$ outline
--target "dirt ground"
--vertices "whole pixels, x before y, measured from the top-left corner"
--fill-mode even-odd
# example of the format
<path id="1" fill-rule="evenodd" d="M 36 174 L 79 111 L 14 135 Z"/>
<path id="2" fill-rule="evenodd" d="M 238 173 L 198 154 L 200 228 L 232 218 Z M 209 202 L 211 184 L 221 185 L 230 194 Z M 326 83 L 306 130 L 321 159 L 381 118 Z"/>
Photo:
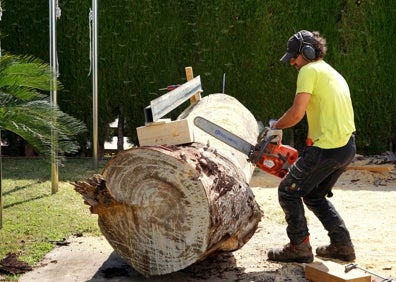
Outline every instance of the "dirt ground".
<path id="1" fill-rule="evenodd" d="M 76 281 L 220 281 L 294 281 L 298 282 L 309 281 L 305 277 L 304 264 L 270 262 L 266 260 L 268 248 L 281 247 L 288 241 L 285 231 L 284 217 L 277 200 L 277 186 L 280 179 L 260 172 L 255 172 L 251 182 L 251 186 L 258 202 L 264 212 L 264 216 L 255 234 L 247 244 L 237 251 L 218 255 L 174 273 L 145 279 L 123 262 L 114 252 L 104 237 L 77 237 L 69 238 L 70 245 L 58 247 L 48 254 L 39 265 L 19 278 L 20 282 L 38 281 L 42 282 L 51 281 L 65 282 Z M 347 170 L 338 181 L 333 191 L 334 195 L 331 200 L 344 219 L 350 231 L 355 247 L 357 258 L 355 262 L 358 266 L 386 278 L 396 278 L 396 172 L 393 164 L 383 164 L 378 167 L 391 167 L 391 172 L 372 172 L 367 169 L 372 165 L 372 161 L 362 160 L 354 163 L 355 169 Z M 328 242 L 328 237 L 320 223 L 312 213 L 307 210 L 306 215 L 308 219 L 313 249 Z M 346 263 L 336 260 L 329 262 L 315 257 L 314 263 L 335 263 L 344 269 Z M 372 274 L 372 281 L 378 282 L 384 280 Z M 358 269 L 354 269 L 349 272 L 355 274 L 365 273 Z"/>

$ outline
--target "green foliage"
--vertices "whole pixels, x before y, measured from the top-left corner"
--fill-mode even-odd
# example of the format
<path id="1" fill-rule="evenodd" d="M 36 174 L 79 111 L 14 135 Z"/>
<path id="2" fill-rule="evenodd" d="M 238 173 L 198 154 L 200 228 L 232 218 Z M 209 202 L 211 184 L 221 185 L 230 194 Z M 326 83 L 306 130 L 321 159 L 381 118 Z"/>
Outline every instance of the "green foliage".
<path id="1" fill-rule="evenodd" d="M 394 118 L 396 109 L 396 83 L 393 77 L 396 70 L 394 64 L 389 62 L 392 55 L 392 48 L 396 34 L 395 28 L 396 24 L 396 2 L 370 0 L 372 1 L 362 1 L 361 5 L 357 5 L 353 2 L 346 1 L 339 23 L 339 44 L 332 57 L 343 72 L 350 84 L 355 110 L 358 137 L 357 143 L 361 153 L 380 153 L 392 149 L 390 145 L 396 141 L 395 131 L 396 127 L 396 122 Z"/>
<path id="2" fill-rule="evenodd" d="M 49 160 L 55 143 L 59 153 L 71 153 L 76 152 L 79 147 L 73 139 L 74 136 L 85 130 L 84 124 L 71 116 L 59 110 L 57 106 L 52 104 L 48 96 L 40 93 L 39 91 L 44 90 L 49 91 L 52 87 L 59 88 L 59 82 L 52 82 L 53 76 L 50 67 L 38 59 L 30 57 L 22 57 L 11 55 L 5 55 L 0 58 L 0 129 L 10 131 L 20 136 L 34 147 L 37 152 L 41 154 Z"/>
<path id="3" fill-rule="evenodd" d="M 78 234 L 89 235 L 100 235 L 96 216 L 90 214 L 88 206 L 84 204 L 81 195 L 75 192 L 70 182 L 87 178 L 100 171 L 92 171 L 92 159 L 67 159 L 63 166 L 59 168 L 60 180 L 58 193 L 51 195 L 51 177 L 50 166 L 41 159 L 31 159 L 3 158 L 3 181 L 2 185 L 3 195 L 3 227 L 0 231 L 0 258 L 5 257 L 10 252 L 18 254 L 21 259 L 33 265 L 40 261 L 55 245 L 55 241 L 61 241 L 70 236 Z M 106 161 L 101 161 L 99 165 L 102 169 Z"/>
<path id="4" fill-rule="evenodd" d="M 125 116 L 125 133 L 136 143 L 136 127 L 144 124 L 143 108 L 153 99 L 164 93 L 157 89 L 173 84 L 185 83 L 184 67 L 192 65 L 195 75 L 200 75 L 205 95 L 222 91 L 223 75 L 225 74 L 225 92 L 235 97 L 251 110 L 258 120 L 265 122 L 271 118 L 277 118 L 289 107 L 293 100 L 297 74 L 294 68 L 278 62 L 285 50 L 287 39 L 299 29 L 318 30 L 327 38 L 329 50 L 325 59 L 345 76 L 350 86 L 356 115 L 358 151 L 371 154 L 383 152 L 395 141 L 395 81 L 393 77 L 396 67 L 390 61 L 393 56 L 392 46 L 395 37 L 396 1 L 378 0 L 357 1 L 351 0 L 319 1 L 297 0 L 273 1 L 245 0 L 225 1 L 171 0 L 167 1 L 151 0 L 116 0 L 99 2 L 99 139 L 102 143 L 108 135 L 107 124 L 119 116 Z M 89 75 L 89 36 L 88 15 L 90 2 L 71 0 L 64 2 L 60 1 L 62 16 L 58 22 L 58 39 L 61 80 L 65 87 L 59 96 L 59 105 L 70 114 L 86 122 L 91 132 L 92 108 L 91 79 Z M 48 57 L 47 48 L 48 36 L 45 32 L 48 26 L 47 3 L 38 4 L 32 0 L 28 0 L 23 6 L 17 1 L 8 2 L 1 31 L 6 35 L 3 46 L 14 53 L 29 53 L 42 58 Z M 303 144 L 306 133 L 306 122 L 294 127 L 295 144 Z M 285 136 L 291 135 L 291 130 L 285 130 Z M 172 118 L 179 113 L 171 113 Z"/>

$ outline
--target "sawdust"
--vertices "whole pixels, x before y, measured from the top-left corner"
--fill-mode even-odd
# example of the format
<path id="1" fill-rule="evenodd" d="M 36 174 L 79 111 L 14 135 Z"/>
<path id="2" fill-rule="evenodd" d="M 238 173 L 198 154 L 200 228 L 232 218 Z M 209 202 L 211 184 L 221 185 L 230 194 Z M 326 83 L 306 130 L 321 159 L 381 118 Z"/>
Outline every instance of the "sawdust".
<path id="1" fill-rule="evenodd" d="M 68 246 L 58 247 L 48 254 L 40 266 L 33 271 L 25 274 L 19 281 L 21 282 L 32 281 L 65 281 L 208 281 L 282 281 L 303 282 L 307 281 L 304 276 L 304 264 L 270 262 L 266 260 L 268 248 L 280 247 L 288 241 L 285 231 L 284 215 L 279 206 L 277 198 L 277 186 L 280 180 L 273 176 L 257 171 L 254 175 L 250 184 L 257 200 L 265 214 L 255 234 L 248 243 L 239 250 L 232 253 L 220 254 L 193 265 L 183 270 L 166 275 L 145 279 L 122 261 L 114 252 L 103 237 L 95 238 L 86 237 L 70 238 L 71 244 Z M 332 202 L 343 217 L 350 231 L 355 246 L 357 258 L 355 262 L 361 267 L 384 277 L 396 277 L 396 172 L 393 167 L 392 171 L 380 173 L 363 170 L 349 170 L 344 173 L 334 188 Z M 311 243 L 314 249 L 318 246 L 328 243 L 328 238 L 320 223 L 313 214 L 307 211 L 306 215 L 308 220 L 311 236 Z M 369 164 L 368 160 L 355 160 L 359 166 Z M 373 281 L 382 281 L 377 277 L 372 275 Z M 325 262 L 316 257 L 314 262 Z M 334 261 L 343 265 L 347 263 L 339 261 Z"/>

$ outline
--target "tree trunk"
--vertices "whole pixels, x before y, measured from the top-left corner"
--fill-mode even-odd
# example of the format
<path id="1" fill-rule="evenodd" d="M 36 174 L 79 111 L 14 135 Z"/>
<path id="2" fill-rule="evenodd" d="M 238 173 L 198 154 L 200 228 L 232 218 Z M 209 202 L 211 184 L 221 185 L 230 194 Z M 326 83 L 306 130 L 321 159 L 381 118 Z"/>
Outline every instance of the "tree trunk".
<path id="1" fill-rule="evenodd" d="M 124 150 L 124 114 L 120 113 L 118 117 L 117 130 L 117 153 L 118 153 Z"/>
<path id="2" fill-rule="evenodd" d="M 262 216 L 261 211 L 248 184 L 254 168 L 243 155 L 195 127 L 193 128 L 195 143 L 173 146 L 150 146 L 131 149 L 120 153 L 107 164 L 101 175 L 96 175 L 86 182 L 74 182 L 75 190 L 82 194 L 86 203 L 91 206 L 91 212 L 99 215 L 98 223 L 102 232 L 117 253 L 138 272 L 146 276 L 166 274 L 182 269 L 218 251 L 232 251 L 241 248 L 253 235 Z M 222 94 L 214 94 L 205 97 L 179 117 L 192 121 L 195 116 L 203 116 L 255 144 L 258 133 L 257 123 L 253 116 L 245 107 L 232 97 Z"/>

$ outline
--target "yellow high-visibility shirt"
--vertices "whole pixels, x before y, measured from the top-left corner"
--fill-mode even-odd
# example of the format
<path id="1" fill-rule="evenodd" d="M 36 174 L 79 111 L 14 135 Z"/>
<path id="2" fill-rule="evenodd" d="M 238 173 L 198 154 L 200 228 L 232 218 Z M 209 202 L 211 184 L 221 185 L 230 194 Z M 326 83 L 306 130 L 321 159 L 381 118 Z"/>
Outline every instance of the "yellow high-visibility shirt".
<path id="1" fill-rule="evenodd" d="M 355 131 L 354 114 L 348 84 L 341 74 L 323 60 L 319 60 L 310 63 L 302 67 L 299 72 L 297 80 L 297 84 L 296 95 L 303 92 L 311 94 L 310 100 L 306 110 L 307 119 L 309 128 L 308 133 L 308 138 L 311 138 L 315 146 L 325 149 L 338 148 L 346 145 L 351 135 Z"/>

